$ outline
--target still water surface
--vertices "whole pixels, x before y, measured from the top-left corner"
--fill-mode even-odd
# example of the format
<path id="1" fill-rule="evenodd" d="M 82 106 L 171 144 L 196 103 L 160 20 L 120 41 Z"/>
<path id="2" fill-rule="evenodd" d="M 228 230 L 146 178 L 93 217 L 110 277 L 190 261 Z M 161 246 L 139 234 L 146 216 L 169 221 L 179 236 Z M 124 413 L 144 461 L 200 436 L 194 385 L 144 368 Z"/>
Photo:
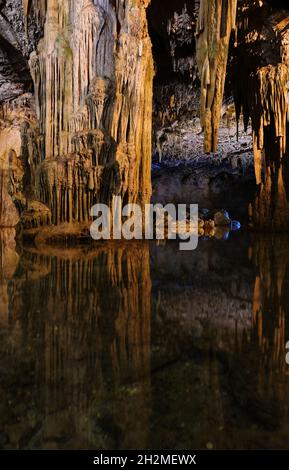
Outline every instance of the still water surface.
<path id="1" fill-rule="evenodd" d="M 114 243 L 72 248 L 49 246 L 39 248 L 13 245 L 13 231 L 1 231 L 0 239 L 0 447 L 6 449 L 132 449 L 196 449 L 289 448 L 289 367 L 285 360 L 285 345 L 289 338 L 289 237 L 250 236 L 240 232 L 231 235 L 227 241 L 201 240 L 195 252 L 179 252 L 177 242 L 160 246 L 144 243 Z"/>

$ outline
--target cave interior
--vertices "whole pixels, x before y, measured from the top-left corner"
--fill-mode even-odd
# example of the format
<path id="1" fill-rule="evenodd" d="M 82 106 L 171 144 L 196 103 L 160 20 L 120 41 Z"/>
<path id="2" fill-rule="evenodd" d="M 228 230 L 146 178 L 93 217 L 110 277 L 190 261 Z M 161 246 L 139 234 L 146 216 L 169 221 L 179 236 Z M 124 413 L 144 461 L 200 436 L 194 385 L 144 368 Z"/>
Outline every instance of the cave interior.
<path id="1" fill-rule="evenodd" d="M 287 142 L 289 111 L 289 8 L 282 1 L 210 0 L 145 0 L 83 0 L 79 1 L 1 0 L 0 7 L 0 106 L 1 226 L 15 226 L 20 223 L 25 230 L 37 233 L 39 228 L 65 225 L 86 227 L 90 219 L 90 209 L 95 202 L 111 203 L 113 196 L 118 195 L 123 201 L 144 204 L 150 201 L 166 202 L 198 203 L 202 210 L 228 210 L 253 230 L 286 231 L 289 227 L 289 153 Z"/>

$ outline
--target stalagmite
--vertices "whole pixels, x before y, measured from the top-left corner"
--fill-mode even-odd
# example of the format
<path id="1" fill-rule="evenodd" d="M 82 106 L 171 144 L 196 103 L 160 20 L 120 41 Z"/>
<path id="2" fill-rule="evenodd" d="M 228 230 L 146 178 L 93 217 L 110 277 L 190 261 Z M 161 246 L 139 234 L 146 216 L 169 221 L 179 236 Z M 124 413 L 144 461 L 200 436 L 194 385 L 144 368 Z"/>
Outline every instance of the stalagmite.
<path id="1" fill-rule="evenodd" d="M 231 34 L 236 28 L 237 0 L 201 0 L 197 31 L 197 60 L 201 81 L 201 121 L 204 132 L 204 147 L 206 153 L 217 151 L 218 143 L 218 132 L 220 121 L 226 74 L 229 45 Z"/>

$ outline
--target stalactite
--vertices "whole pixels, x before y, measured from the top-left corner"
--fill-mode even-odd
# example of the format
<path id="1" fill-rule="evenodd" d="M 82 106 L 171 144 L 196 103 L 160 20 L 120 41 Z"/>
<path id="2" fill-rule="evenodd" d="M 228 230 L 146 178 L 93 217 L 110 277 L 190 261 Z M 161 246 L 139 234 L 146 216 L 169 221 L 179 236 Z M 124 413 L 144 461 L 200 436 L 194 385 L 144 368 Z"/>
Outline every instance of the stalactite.
<path id="1" fill-rule="evenodd" d="M 217 151 L 218 143 L 218 132 L 220 121 L 226 74 L 229 44 L 232 31 L 236 29 L 237 0 L 201 0 L 197 31 L 197 60 L 201 81 L 201 121 L 204 132 L 204 147 L 206 153 Z"/>
<path id="2" fill-rule="evenodd" d="M 40 200 L 51 209 L 53 223 L 89 220 L 90 206 L 99 201 L 110 203 L 114 194 L 120 194 L 129 201 L 149 202 L 151 192 L 150 176 L 153 66 L 150 40 L 147 29 L 146 9 L 149 2 L 127 0 L 117 4 L 116 10 L 108 0 L 62 0 L 57 2 L 48 2 L 46 15 L 45 34 L 30 59 L 30 69 L 34 81 L 39 127 L 38 141 L 42 142 L 40 160 L 35 170 L 35 184 Z M 117 16 L 121 13 L 123 17 L 117 32 Z"/>
<path id="3" fill-rule="evenodd" d="M 190 7 L 191 11 L 189 13 L 186 2 L 180 13 L 174 11 L 174 16 L 168 20 L 167 29 L 167 33 L 169 38 L 170 48 L 170 52 L 172 59 L 174 72 L 179 72 L 184 76 L 188 73 L 190 77 L 194 79 L 196 75 L 196 67 L 194 51 L 194 32 L 195 32 L 199 8 L 199 1 L 195 1 Z M 182 57 L 182 49 L 186 48 L 191 48 L 193 54 L 189 57 Z"/>
<path id="4" fill-rule="evenodd" d="M 46 16 L 47 7 L 49 0 L 23 0 L 24 15 L 27 21 L 28 18 L 31 13 L 32 9 L 34 14 L 37 22 L 41 27 L 43 27 L 45 22 Z"/>
<path id="5" fill-rule="evenodd" d="M 286 85 L 289 80 L 289 68 L 284 64 L 280 64 L 276 67 L 270 66 L 259 71 L 257 81 L 259 89 L 257 91 L 260 97 L 260 107 L 253 110 L 252 118 L 256 175 L 257 184 L 260 184 L 260 192 L 253 206 L 252 223 L 257 227 L 271 229 L 289 229 L 289 191 L 287 173 L 289 150 L 287 141 L 288 137 L 289 103 L 286 94 Z M 262 166 L 264 170 L 264 177 L 262 177 Z M 264 155 L 264 165 L 261 164 Z"/>
<path id="6" fill-rule="evenodd" d="M 272 14 L 267 19 L 266 27 L 257 23 L 253 32 L 244 27 L 242 21 L 240 28 L 240 51 L 236 59 L 234 81 L 236 109 L 238 118 L 242 112 L 246 128 L 251 118 L 256 179 L 258 187 L 258 194 L 250 209 L 251 222 L 253 229 L 270 230 L 289 230 L 289 185 L 288 181 L 289 169 L 289 150 L 288 146 L 289 114 L 289 97 L 288 93 L 289 73 L 288 48 L 288 27 L 289 21 L 288 12 L 284 10 Z M 253 21 L 251 16 L 249 24 Z"/>

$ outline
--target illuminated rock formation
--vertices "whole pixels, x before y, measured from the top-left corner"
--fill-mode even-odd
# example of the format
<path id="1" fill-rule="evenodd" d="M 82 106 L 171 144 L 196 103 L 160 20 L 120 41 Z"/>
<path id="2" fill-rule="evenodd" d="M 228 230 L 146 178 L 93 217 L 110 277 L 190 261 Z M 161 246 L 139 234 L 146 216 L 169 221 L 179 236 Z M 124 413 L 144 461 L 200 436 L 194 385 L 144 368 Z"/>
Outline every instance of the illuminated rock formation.
<path id="1" fill-rule="evenodd" d="M 91 206 L 98 201 L 110 203 L 113 194 L 121 195 L 125 201 L 147 203 L 151 195 L 150 180 L 152 95 L 153 68 L 150 39 L 147 30 L 146 9 L 148 2 L 132 1 L 118 2 L 116 8 L 107 0 L 94 1 L 89 0 L 73 1 L 64 0 L 47 3 L 44 38 L 39 42 L 37 50 L 32 53 L 29 64 L 35 87 L 36 105 L 40 131 L 32 137 L 37 140 L 38 154 L 29 155 L 35 169 L 35 185 L 38 199 L 52 209 L 52 223 L 88 221 Z M 39 8 L 39 2 L 34 2 L 34 7 Z"/>
<path id="2" fill-rule="evenodd" d="M 289 228 L 288 179 L 289 169 L 287 143 L 287 137 L 289 114 L 288 84 L 289 80 L 288 58 L 289 54 L 289 37 L 288 32 L 289 16 L 287 10 L 283 10 L 274 2 L 269 1 L 250 2 L 239 0 L 237 20 L 238 30 L 238 42 L 233 53 L 235 57 L 230 66 L 238 119 L 243 112 L 246 128 L 250 118 L 252 123 L 256 181 L 259 186 L 259 192 L 250 212 L 253 228 L 285 231 Z M 236 22 L 237 2 L 231 1 L 209 2 L 202 0 L 199 19 L 198 55 L 197 55 L 202 84 L 201 93 L 201 119 L 204 130 L 205 152 L 215 151 L 217 147 L 220 116 L 226 73 L 229 43 L 232 31 L 235 27 Z"/>
<path id="3" fill-rule="evenodd" d="M 255 228 L 272 230 L 287 230 L 289 226 L 289 200 L 288 173 L 289 169 L 288 144 L 289 98 L 288 92 L 289 74 L 289 63 L 288 59 L 289 45 L 289 35 L 288 31 L 289 19 L 288 10 L 270 11 L 264 10 L 265 20 L 258 24 L 249 15 L 245 24 L 240 30 L 240 47 L 237 53 L 235 92 L 238 113 L 243 112 L 246 126 L 250 118 L 252 123 L 256 181 L 259 186 L 258 195 L 251 210 L 252 223 Z M 247 59 L 243 68 L 241 64 L 245 62 L 245 55 Z"/>
<path id="4" fill-rule="evenodd" d="M 216 152 L 218 145 L 218 131 L 223 113 L 223 98 L 234 94 L 237 117 L 244 116 L 245 128 L 252 121 L 254 154 L 258 195 L 251 208 L 253 228 L 285 230 L 289 228 L 288 152 L 287 148 L 289 75 L 288 70 L 288 11 L 272 0 L 253 1 L 243 0 L 170 0 L 165 4 L 158 0 L 49 0 L 8 0 L 0 5 L 0 99 L 8 108 L 18 95 L 32 91 L 31 114 L 36 110 L 37 118 L 26 118 L 18 130 L 1 126 L 6 149 L 0 148 L 0 154 L 13 150 L 14 182 L 16 166 L 22 167 L 23 177 L 10 192 L 21 214 L 25 228 L 36 225 L 88 222 L 91 206 L 97 202 L 111 203 L 113 195 L 120 195 L 124 202 L 148 202 L 151 195 L 151 150 L 153 66 L 151 41 L 153 42 L 156 74 L 154 109 L 154 146 L 161 160 L 165 140 L 170 132 L 182 144 L 186 136 L 174 130 L 182 128 L 181 119 L 192 122 L 192 128 L 203 128 L 205 153 Z M 168 126 L 168 132 L 163 132 L 163 126 Z M 200 116 L 197 110 L 200 100 Z"/>
<path id="5" fill-rule="evenodd" d="M 237 0 L 201 0 L 197 31 L 197 60 L 200 73 L 201 85 L 201 121 L 204 131 L 204 144 L 205 152 L 216 152 L 218 144 L 218 133 L 221 116 L 225 83 L 229 44 L 232 31 L 236 29 L 236 22 Z"/>

